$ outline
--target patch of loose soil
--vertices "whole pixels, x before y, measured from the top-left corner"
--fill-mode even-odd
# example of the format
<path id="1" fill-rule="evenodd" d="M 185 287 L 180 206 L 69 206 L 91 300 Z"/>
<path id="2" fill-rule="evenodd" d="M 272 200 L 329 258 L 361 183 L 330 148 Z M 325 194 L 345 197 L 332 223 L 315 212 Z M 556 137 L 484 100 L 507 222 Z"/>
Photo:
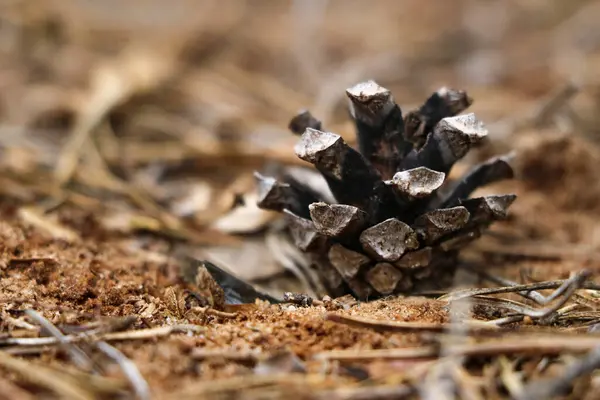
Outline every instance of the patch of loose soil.
<path id="1" fill-rule="evenodd" d="M 295 306 L 259 304 L 242 309 L 234 317 L 205 314 L 188 301 L 180 308 L 177 303 L 185 293 L 185 285 L 178 282 L 175 261 L 153 262 L 146 253 L 132 254 L 116 242 L 83 241 L 74 243 L 49 238 L 6 214 L 0 225 L 0 302 L 3 314 L 10 317 L 3 320 L 3 333 L 20 329 L 10 323 L 22 315 L 22 310 L 34 308 L 59 327 L 81 325 L 102 319 L 131 316 L 137 317 L 130 329 L 182 324 L 194 324 L 202 327 L 202 332 L 196 335 L 174 334 L 162 339 L 123 342 L 115 345 L 135 362 L 155 393 L 165 393 L 199 381 L 249 374 L 252 370 L 243 364 L 231 363 L 218 356 L 200 357 L 198 350 L 218 350 L 229 354 L 233 352 L 271 354 L 286 350 L 305 360 L 322 351 L 346 349 L 385 349 L 409 347 L 422 344 L 422 339 L 413 334 L 376 333 L 370 330 L 347 327 L 325 320 L 326 309 L 323 305 L 304 308 Z M 358 305 L 337 311 L 342 314 L 386 320 L 440 323 L 447 321 L 447 312 L 444 302 L 422 298 L 391 298 Z M 53 348 L 40 349 L 46 356 L 41 359 L 52 363 Z M 316 371 L 320 365 L 308 364 Z M 32 335 L 22 331 L 23 336 Z"/>
<path id="2" fill-rule="evenodd" d="M 290 360 L 281 365 L 260 360 L 279 354 L 292 354 L 300 359 L 308 374 L 306 383 L 290 382 L 288 388 L 300 396 L 309 387 L 322 389 L 351 386 L 365 378 L 402 381 L 402 373 L 411 368 L 411 361 L 381 363 L 375 359 L 365 363 L 329 364 L 314 357 L 322 352 L 347 349 L 365 350 L 414 348 L 427 344 L 427 335 L 408 333 L 384 333 L 338 324 L 324 319 L 328 309 L 323 305 L 308 307 L 259 303 L 238 308 L 236 313 L 209 313 L 195 302 L 189 291 L 190 287 L 179 280 L 177 260 L 157 257 L 150 249 L 163 247 L 158 239 L 147 242 L 147 249 L 125 250 L 122 239 L 69 242 L 51 238 L 24 224 L 5 207 L 0 227 L 0 305 L 3 317 L 1 335 L 34 336 L 38 334 L 14 324 L 25 309 L 34 308 L 63 330 L 100 321 L 111 321 L 119 317 L 136 316 L 127 329 L 138 329 L 189 324 L 199 327 L 195 333 L 173 333 L 164 337 L 116 342 L 112 343 L 136 364 L 157 398 L 167 397 L 171 393 L 189 389 L 196 393 L 210 393 L 211 382 L 235 386 L 238 381 L 255 374 L 257 363 L 264 362 L 267 369 L 288 371 Z M 335 310 L 338 314 L 379 320 L 427 323 L 448 323 L 447 302 L 418 297 L 406 298 L 388 298 Z M 566 278 L 570 272 L 594 263 L 558 260 L 536 261 L 524 259 L 494 270 L 500 275 L 518 280 L 520 271 L 526 269 L 535 279 Z M 33 349 L 26 359 L 63 368 L 71 363 L 54 346 Z M 536 216 L 549 225 L 569 216 L 541 207 Z M 515 203 L 518 219 L 531 211 L 532 200 Z M 10 389 L 18 391 L 22 387 L 43 394 L 14 373 L 7 374 L 20 386 Z M 566 230 L 556 225 L 556 232 L 548 233 L 543 238 L 551 238 Z M 510 221 L 502 225 L 506 229 L 515 229 L 520 225 Z M 112 376 L 120 376 L 118 370 L 108 369 Z M 521 190 L 519 185 L 511 184 L 512 189 Z"/>

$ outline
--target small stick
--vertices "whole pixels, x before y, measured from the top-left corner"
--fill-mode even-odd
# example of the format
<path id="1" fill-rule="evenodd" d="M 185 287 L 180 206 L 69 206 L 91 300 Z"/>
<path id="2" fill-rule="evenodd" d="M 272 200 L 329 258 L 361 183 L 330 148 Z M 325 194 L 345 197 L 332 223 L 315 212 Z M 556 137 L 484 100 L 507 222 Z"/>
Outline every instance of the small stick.
<path id="1" fill-rule="evenodd" d="M 260 360 L 259 353 L 252 351 L 243 351 L 228 349 L 211 349 L 196 347 L 191 351 L 191 357 L 195 360 L 202 360 L 212 358 L 223 358 L 227 360 L 243 363 L 256 364 Z"/>
<path id="2" fill-rule="evenodd" d="M 137 340 L 151 339 L 151 338 L 168 336 L 174 333 L 185 333 L 190 332 L 199 333 L 204 331 L 204 327 L 198 325 L 186 324 L 177 325 L 167 326 L 145 329 L 120 332 L 113 332 L 101 335 L 99 339 L 106 341 Z"/>
<path id="3" fill-rule="evenodd" d="M 48 368 L 43 366 L 34 364 L 23 359 L 12 356 L 0 350 L 0 365 L 3 369 L 16 372 L 29 382 L 53 392 L 61 398 L 83 400 L 92 400 L 96 397 L 91 393 L 70 380 L 64 379 L 64 377 Z"/>
<path id="4" fill-rule="evenodd" d="M 70 356 L 75 365 L 84 370 L 88 370 L 93 369 L 93 361 L 79 348 L 68 341 L 66 336 L 55 326 L 50 321 L 34 310 L 29 309 L 25 311 L 26 315 L 41 326 L 48 334 L 54 337 L 61 346 Z"/>
<path id="5" fill-rule="evenodd" d="M 475 296 L 469 298 L 473 305 L 495 308 L 493 309 L 502 308 L 510 311 L 520 315 L 522 317 L 531 313 L 535 310 L 527 305 L 526 305 L 513 300 L 503 298 L 499 298 L 483 296 Z M 465 300 L 462 297 L 459 301 Z M 455 302 L 454 300 L 450 300 L 450 302 Z"/>
<path id="6" fill-rule="evenodd" d="M 0 398 L 4 400 L 14 399 L 25 400 L 35 400 L 34 395 L 27 391 L 23 388 L 19 386 L 15 383 L 11 379 L 0 376 Z"/>
<path id="7" fill-rule="evenodd" d="M 97 339 L 107 341 L 140 340 L 150 339 L 154 338 L 167 336 L 173 333 L 184 332 L 193 332 L 198 333 L 203 331 L 205 328 L 197 325 L 173 325 L 154 328 L 129 331 L 119 332 L 112 332 L 100 334 L 92 334 L 84 333 L 76 335 L 65 336 L 61 339 L 54 337 L 24 338 L 8 338 L 0 339 L 0 345 L 5 346 L 13 345 L 16 346 L 44 346 L 60 344 L 62 340 L 66 343 L 72 343 L 89 340 Z"/>
<path id="8" fill-rule="evenodd" d="M 313 359 L 328 361 L 340 361 L 353 362 L 368 361 L 376 359 L 385 360 L 400 360 L 436 358 L 439 354 L 439 346 L 435 345 L 425 346 L 404 348 L 384 349 L 368 349 L 354 350 L 356 349 L 326 351 L 315 354 Z"/>
<path id="9" fill-rule="evenodd" d="M 397 332 L 430 332 L 439 333 L 446 332 L 453 324 L 424 323 L 402 322 L 392 321 L 382 321 L 364 318 L 347 316 L 331 313 L 327 313 L 325 319 L 333 322 L 345 324 L 351 326 L 362 328 L 369 328 L 376 331 Z M 461 322 L 461 329 L 465 329 L 477 332 L 498 332 L 497 328 L 484 322 L 472 320 L 474 321 Z"/>
<path id="10" fill-rule="evenodd" d="M 400 384 L 396 385 L 383 385 L 354 387 L 328 390 L 320 392 L 313 392 L 315 400 L 391 400 L 409 398 L 414 392 L 414 388 L 408 385 Z"/>
<path id="11" fill-rule="evenodd" d="M 575 95 L 580 91 L 580 87 L 575 82 L 567 82 L 565 85 L 557 89 L 554 93 L 550 94 L 546 100 L 538 106 L 530 120 L 531 125 L 538 127 L 548 122 L 549 119 L 554 115 Z"/>
<path id="12" fill-rule="evenodd" d="M 600 337 L 584 337 L 573 335 L 551 337 L 553 336 L 531 337 L 529 332 L 527 335 L 517 335 L 508 339 L 492 340 L 480 343 L 455 344 L 449 343 L 444 348 L 445 356 L 494 356 L 508 354 L 539 355 L 555 355 L 567 352 L 580 353 L 589 351 L 600 346 Z M 366 361 L 376 359 L 390 360 L 417 359 L 428 359 L 440 356 L 440 347 L 436 345 L 413 348 L 387 349 L 355 350 L 339 350 L 317 353 L 314 357 L 319 360 L 335 360 L 352 362 L 359 361 Z"/>
<path id="13" fill-rule="evenodd" d="M 549 380 L 547 379 L 535 381 L 528 384 L 518 398 L 520 400 L 532 400 L 550 398 L 554 396 L 561 395 L 569 390 L 573 381 L 579 377 L 590 374 L 600 367 L 600 346 L 598 346 L 580 360 L 571 364 L 563 371 L 561 375 Z"/>
<path id="14" fill-rule="evenodd" d="M 488 324 L 493 325 L 500 327 L 506 325 L 518 322 L 520 322 L 524 319 L 524 315 L 513 315 L 515 316 L 510 316 L 493 320 L 487 322 Z"/>
<path id="15" fill-rule="evenodd" d="M 512 284 L 508 286 L 496 288 L 481 288 L 461 290 L 452 292 L 440 297 L 440 300 L 455 301 L 467 297 L 483 295 L 506 293 L 531 293 L 536 290 L 553 289 L 557 289 L 562 287 L 560 294 L 564 293 L 566 290 L 572 286 L 575 280 L 581 287 L 577 288 L 594 288 L 595 286 L 591 287 L 587 287 L 579 280 L 586 279 L 589 275 L 589 271 L 583 270 L 570 279 L 540 282 L 528 284 Z M 539 297 L 536 296 L 535 301 L 543 305 L 549 302 L 544 296 L 538 293 Z M 500 278 L 493 278 L 496 283 L 509 283 L 511 282 Z M 487 278 L 492 280 L 492 276 L 486 275 Z M 551 297 L 551 301 L 557 297 Z"/>
<path id="16" fill-rule="evenodd" d="M 497 284 L 509 287 L 519 286 L 519 284 L 504 278 L 494 276 L 485 271 L 480 270 L 469 265 L 465 263 L 461 263 L 460 266 L 476 274 L 485 279 Z M 532 300 L 539 304 L 544 300 L 544 296 L 534 290 L 525 290 L 515 292 L 525 298 Z M 557 285 L 550 287 L 542 287 L 539 289 L 547 289 L 549 288 L 554 289 L 560 286 L 563 281 Z M 556 284 L 556 281 L 552 281 L 548 282 L 542 282 L 545 284 L 552 283 Z"/>
<path id="17" fill-rule="evenodd" d="M 143 377 L 134 362 L 129 359 L 119 350 L 105 342 L 101 341 L 96 343 L 95 344 L 96 348 L 117 363 L 129 381 L 138 398 L 144 400 L 148 400 L 151 398 L 149 385 Z"/>
<path id="18" fill-rule="evenodd" d="M 540 310 L 537 310 L 527 315 L 533 318 L 541 319 L 546 317 L 553 313 L 563 306 L 569 301 L 576 290 L 580 289 L 581 285 L 590 275 L 590 271 L 582 270 L 563 284 L 556 291 L 546 298 L 547 304 L 562 295 L 563 297 L 555 304 Z"/>
<path id="19" fill-rule="evenodd" d="M 239 314 L 236 312 L 228 312 L 217 310 L 213 308 L 209 308 L 204 311 L 206 313 L 205 314 L 214 316 L 222 318 L 226 318 L 228 319 L 237 317 Z"/>

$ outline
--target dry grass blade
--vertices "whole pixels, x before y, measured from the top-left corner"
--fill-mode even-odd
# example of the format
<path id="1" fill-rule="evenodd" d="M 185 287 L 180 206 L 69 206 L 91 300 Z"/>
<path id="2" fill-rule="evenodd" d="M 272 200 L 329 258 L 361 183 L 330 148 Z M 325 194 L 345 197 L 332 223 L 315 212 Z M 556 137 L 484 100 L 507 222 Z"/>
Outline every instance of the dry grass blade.
<path id="1" fill-rule="evenodd" d="M 517 398 L 522 393 L 523 387 L 523 383 L 521 378 L 515 370 L 515 365 L 508 360 L 506 356 L 500 356 L 498 360 L 499 365 L 500 369 L 500 379 L 502 380 L 503 384 L 509 392 L 513 398 Z"/>
<path id="2" fill-rule="evenodd" d="M 330 390 L 314 393 L 313 398 L 317 400 L 389 400 L 409 398 L 410 396 L 414 394 L 414 390 L 411 386 L 405 385 L 383 385 L 379 386 L 363 386 L 359 387 Z"/>
<path id="3" fill-rule="evenodd" d="M 112 108 L 134 94 L 147 90 L 161 83 L 171 71 L 170 57 L 161 57 L 157 54 L 132 48 L 115 61 L 101 66 L 94 71 L 89 98 L 85 101 L 80 109 L 69 139 L 61 151 L 54 173 L 59 184 L 63 184 L 69 181 L 76 169 L 84 145 L 94 130 Z"/>
<path id="4" fill-rule="evenodd" d="M 326 320 L 351 326 L 372 329 L 376 331 L 399 332 L 424 332 L 441 333 L 446 332 L 451 333 L 452 324 L 423 323 L 415 322 L 407 322 L 383 321 L 357 317 L 352 317 L 328 312 L 325 316 Z M 470 332 L 486 333 L 484 332 L 497 333 L 499 328 L 493 325 L 480 321 L 473 320 L 471 321 L 465 321 L 460 323 L 460 328 Z M 457 334 L 462 334 L 462 331 Z"/>
<path id="5" fill-rule="evenodd" d="M 600 345 L 600 337 L 592 337 L 584 338 L 574 335 L 554 335 L 550 334 L 538 335 L 530 332 L 520 335 L 514 335 L 496 340 L 488 340 L 477 343 L 455 344 L 449 344 L 444 347 L 445 356 L 491 356 L 520 354 L 525 355 L 556 355 L 564 352 L 583 353 L 590 351 Z M 426 346 L 415 348 L 389 349 L 357 350 L 342 350 L 322 352 L 315 355 L 315 359 L 324 360 L 332 360 L 352 362 L 378 359 L 389 360 L 427 359 L 440 356 L 440 346 Z"/>
<path id="6" fill-rule="evenodd" d="M 13 399 L 28 400 L 34 400 L 34 396 L 18 386 L 6 378 L 0 377 L 0 400 L 9 400 Z"/>
<path id="7" fill-rule="evenodd" d="M 481 288 L 456 291 L 443 296 L 439 299 L 453 301 L 470 298 L 479 305 L 492 306 L 498 306 L 510 309 L 519 316 L 527 316 L 542 323 L 551 323 L 556 318 L 547 318 L 561 316 L 568 318 L 570 312 L 578 308 L 577 304 L 562 308 L 568 302 L 573 299 L 580 304 L 575 297 L 575 292 L 583 286 L 590 275 L 590 271 L 584 270 L 575 274 L 570 278 L 563 281 L 557 286 L 559 281 L 541 282 L 528 285 L 519 285 L 501 278 L 492 277 L 492 280 L 511 285 L 506 287 L 496 288 Z M 496 294 L 498 293 L 516 293 L 541 305 L 546 305 L 558 299 L 555 303 L 541 309 L 534 309 L 527 305 L 518 303 L 512 300 L 483 297 L 482 294 Z M 547 289 L 549 285 L 557 288 L 547 297 L 534 290 Z M 500 324 L 506 324 L 509 320 L 502 320 Z M 491 276 L 486 273 L 487 278 Z"/>
<path id="8" fill-rule="evenodd" d="M 521 400 L 531 400 L 547 398 L 562 394 L 568 391 L 574 380 L 580 377 L 591 373 L 600 367 L 600 347 L 596 347 L 580 360 L 569 365 L 560 377 L 549 380 L 535 381 L 530 383 L 524 388 L 522 394 L 516 399 Z"/>
<path id="9" fill-rule="evenodd" d="M 378 3 L 305 0 L 287 2 L 196 0 L 30 2 L 0 0 L 0 367 L 0 398 L 101 399 L 282 399 L 357 400 L 402 398 L 492 400 L 551 397 L 566 389 L 565 398 L 592 400 L 599 393 L 597 350 L 600 346 L 600 285 L 580 275 L 560 281 L 583 267 L 595 271 L 600 260 L 598 229 L 600 186 L 593 169 L 599 164 L 600 44 L 600 1 L 437 2 L 434 6 L 420 0 L 382 0 Z M 181 267 L 186 256 L 213 261 L 268 294 L 307 293 L 316 300 L 299 297 L 295 306 L 273 304 L 243 295 L 243 304 L 213 308 L 221 296 L 201 279 L 186 279 Z M 308 253 L 297 248 L 285 222 L 277 213 L 258 211 L 253 170 L 284 180 L 301 193 L 298 217 L 310 218 L 319 235 Z M 324 122 L 307 121 L 311 128 L 336 133 L 346 146 L 318 149 L 309 165 L 291 151 L 298 138 L 284 132 L 288 118 L 305 106 Z M 485 129 L 463 114 L 473 95 L 477 117 L 488 122 L 489 140 L 469 155 L 463 153 L 483 138 Z M 408 227 L 389 225 L 408 239 L 403 250 L 385 229 L 361 235 L 369 228 L 394 218 Z M 322 203 L 359 208 L 343 219 L 325 223 Z M 481 268 L 478 281 L 452 279 L 459 259 Z M 446 84 L 468 84 L 470 94 L 443 87 L 423 102 L 411 102 Z M 352 89 L 362 79 L 374 79 L 390 91 Z M 474 166 L 488 156 L 516 151 L 515 160 L 500 157 Z M 31 307 L 48 319 L 36 322 L 23 313 Z M 488 196 L 506 192 L 520 195 L 506 216 L 506 207 L 514 196 Z M 367 166 L 358 158 L 349 163 L 350 149 L 360 149 Z M 91 359 L 99 374 L 81 369 Z M 519 179 L 487 185 L 515 174 Z M 123 324 L 112 316 L 131 316 Z"/>
<path id="10" fill-rule="evenodd" d="M 565 106 L 569 101 L 573 97 L 580 91 L 580 87 L 575 82 L 569 81 L 563 86 L 559 88 L 546 99 L 535 111 L 531 118 L 531 122 L 534 126 L 538 127 L 544 124 L 547 124 L 549 120 L 557 114 L 559 110 Z"/>
<path id="11" fill-rule="evenodd" d="M 36 311 L 30 309 L 25 311 L 25 314 L 31 319 L 37 323 L 49 334 L 55 338 L 69 355 L 74 363 L 83 370 L 89 370 L 93 368 L 93 361 L 79 348 L 69 342 L 67 338 L 58 328 Z"/>
<path id="12" fill-rule="evenodd" d="M 239 376 L 209 381 L 190 385 L 183 390 L 174 393 L 167 398 L 174 400 L 225 398 L 226 395 L 233 399 L 242 392 L 246 394 L 253 389 L 275 387 L 285 388 L 288 391 L 297 392 L 302 387 L 306 388 L 312 382 L 318 383 L 324 380 L 324 376 L 318 375 L 290 374 L 275 374 L 271 375 L 259 375 Z"/>
<path id="13" fill-rule="evenodd" d="M 92 400 L 95 398 L 94 394 L 84 389 L 60 374 L 48 368 L 33 364 L 27 361 L 16 358 L 4 352 L 0 351 L 0 366 L 7 370 L 15 372 L 29 382 L 53 392 L 62 398 L 82 400 Z"/>
<path id="14" fill-rule="evenodd" d="M 149 385 L 138 370 L 137 366 L 120 351 L 107 343 L 102 341 L 96 343 L 95 346 L 103 353 L 119 365 L 124 374 L 128 379 L 138 398 L 144 400 L 148 400 L 151 398 Z"/>
<path id="15" fill-rule="evenodd" d="M 354 350 L 336 350 L 317 353 L 314 358 L 318 360 L 341 361 L 351 362 L 366 361 L 377 359 L 382 360 L 424 359 L 437 357 L 439 354 L 439 346 L 422 346 L 420 347 L 410 348 L 388 349 Z"/>
<path id="16" fill-rule="evenodd" d="M 55 345 L 61 343 L 71 344 L 81 341 L 93 340 L 114 341 L 139 340 L 144 340 L 165 337 L 175 333 L 184 333 L 191 332 L 198 333 L 204 331 L 203 327 L 196 325 L 187 325 L 176 325 L 137 330 L 118 332 L 112 332 L 96 334 L 90 334 L 86 333 L 74 335 L 63 336 L 62 338 L 55 337 L 23 338 L 9 338 L 0 339 L 0 345 L 5 346 L 32 346 L 30 347 Z"/>
<path id="17" fill-rule="evenodd" d="M 494 294 L 513 293 L 523 292 L 524 293 L 540 290 L 549 289 L 557 289 L 552 295 L 545 299 L 535 298 L 541 304 L 546 304 L 558 297 L 567 291 L 576 290 L 580 288 L 594 288 L 598 285 L 584 285 L 584 280 L 590 276 L 590 272 L 585 270 L 578 273 L 571 279 L 539 282 L 528 284 L 513 284 L 509 286 L 494 288 L 481 288 L 467 289 L 454 291 L 440 297 L 439 300 L 453 301 L 474 296 Z M 505 280 L 502 282 L 511 282 Z"/>
<path id="18" fill-rule="evenodd" d="M 74 231 L 58 223 L 43 215 L 44 214 L 40 210 L 33 207 L 21 207 L 18 212 L 20 217 L 26 224 L 31 225 L 51 235 L 52 237 L 69 241 L 75 241 L 79 239 L 79 235 Z"/>

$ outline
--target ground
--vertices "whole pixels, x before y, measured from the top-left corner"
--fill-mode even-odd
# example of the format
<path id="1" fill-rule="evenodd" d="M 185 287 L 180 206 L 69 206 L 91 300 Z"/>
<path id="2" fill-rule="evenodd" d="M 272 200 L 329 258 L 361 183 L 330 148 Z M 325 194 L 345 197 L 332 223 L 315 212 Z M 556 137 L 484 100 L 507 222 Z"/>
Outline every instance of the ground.
<path id="1" fill-rule="evenodd" d="M 123 7 L 123 20 L 77 1 L 32 8 L 23 2 L 0 6 L 0 50 L 6 62 L 0 68 L 0 344 L 0 399 L 61 398 L 284 398 L 329 399 L 416 398 L 545 398 L 551 395 L 592 400 L 600 384 L 597 325 L 600 321 L 597 281 L 600 241 L 598 228 L 600 185 L 595 177 L 600 151 L 597 142 L 598 81 L 594 20 L 600 9 L 594 1 L 555 2 L 554 8 L 517 1 L 482 7 L 468 0 L 427 8 L 415 0 L 380 2 L 376 8 L 335 2 L 327 10 L 290 1 L 275 7 L 266 2 L 204 2 L 204 13 L 197 13 L 193 2 L 169 11 L 149 1 L 145 14 Z M 256 303 L 221 307 L 206 301 L 207 293 L 183 278 L 191 258 L 210 259 L 274 295 L 305 290 L 281 264 L 296 255 L 279 241 L 278 215 L 256 209 L 253 170 L 274 171 L 281 165 L 301 165 L 293 154 L 294 137 L 286 132 L 288 119 L 305 106 L 352 143 L 353 133 L 343 98 L 344 88 L 368 76 L 391 88 L 399 104 L 412 109 L 442 84 L 466 88 L 475 99 L 473 111 L 489 125 L 490 140 L 457 167 L 457 173 L 485 157 L 516 150 L 515 179 L 483 188 L 482 193 L 517 193 L 510 216 L 464 252 L 455 286 L 441 292 L 389 297 L 370 302 L 314 298 L 313 305 Z M 508 287 L 516 283 L 528 284 L 528 300 L 509 287 L 502 293 L 473 291 L 479 288 Z M 535 300 L 561 286 L 566 292 L 548 305 Z M 151 21 L 155 11 L 162 15 L 162 26 Z"/>

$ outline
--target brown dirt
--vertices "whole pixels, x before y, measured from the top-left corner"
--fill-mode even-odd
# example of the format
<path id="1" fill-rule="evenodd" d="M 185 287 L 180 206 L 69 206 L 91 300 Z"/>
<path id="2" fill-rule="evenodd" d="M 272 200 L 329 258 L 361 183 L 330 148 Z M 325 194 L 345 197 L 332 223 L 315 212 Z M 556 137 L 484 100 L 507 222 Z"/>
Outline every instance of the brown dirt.
<path id="1" fill-rule="evenodd" d="M 137 366 L 155 398 L 281 398 L 334 399 L 401 398 L 403 385 L 420 384 L 437 363 L 436 357 L 392 359 L 370 356 L 360 361 L 326 360 L 331 351 L 353 349 L 360 355 L 375 350 L 421 349 L 440 340 L 428 333 L 394 333 L 328 321 L 328 313 L 378 320 L 437 324 L 449 322 L 448 302 L 429 297 L 394 297 L 340 308 L 328 302 L 310 307 L 258 303 L 217 311 L 203 306 L 181 275 L 181 253 L 217 259 L 246 279 L 255 280 L 280 296 L 283 287 L 298 288 L 265 241 L 275 231 L 275 216 L 256 209 L 252 171 L 298 163 L 292 149 L 295 138 L 284 132 L 289 117 L 306 106 L 331 129 L 352 141 L 343 89 L 367 76 L 392 89 L 398 102 L 408 110 L 443 84 L 466 89 L 475 99 L 473 110 L 490 128 L 491 141 L 475 158 L 517 149 L 517 179 L 484 188 L 481 193 L 517 193 L 509 218 L 464 253 L 488 272 L 520 282 L 564 279 L 586 267 L 595 277 L 600 271 L 598 148 L 599 66 L 597 25 L 600 1 L 514 0 L 483 7 L 470 0 L 459 0 L 431 6 L 419 0 L 379 0 L 377 7 L 359 1 L 333 0 L 327 10 L 285 2 L 205 0 L 199 13 L 197 1 L 181 1 L 181 9 L 166 10 L 162 2 L 132 2 L 115 16 L 113 6 L 96 8 L 80 1 L 37 4 L 19 1 L 0 3 L 0 223 L 0 400 L 39 398 L 132 398 L 132 390 L 121 369 L 101 356 L 92 339 L 78 345 L 102 372 L 96 376 L 76 366 L 66 350 L 53 345 L 4 345 L 8 339 L 44 337 L 25 310 L 36 310 L 64 333 L 137 331 L 173 326 L 183 330 L 144 339 L 109 341 Z M 458 385 L 456 398 L 511 398 L 523 378 L 550 379 L 561 376 L 573 355 L 474 356 L 449 379 Z M 577 318 L 544 326 L 553 332 L 587 332 L 587 325 L 600 322 L 594 290 L 578 299 L 589 307 Z M 574 77 L 580 85 L 579 92 L 541 117 L 537 110 Z M 597 377 L 577 379 L 571 398 L 593 398 L 599 387 Z M 483 308 L 472 317 L 482 320 L 504 316 L 507 312 Z M 80 148 L 64 150 L 80 132 L 89 135 Z M 485 286 L 488 282 L 456 281 L 462 287 Z M 515 331 L 537 325 L 527 318 Z M 276 243 L 284 259 L 294 257 Z M 90 115 L 99 119 L 81 130 Z M 472 159 L 456 167 L 464 171 Z M 481 338 L 462 337 L 470 344 Z M 510 298 L 532 305 L 514 294 Z"/>
<path id="2" fill-rule="evenodd" d="M 304 307 L 261 303 L 240 308 L 235 317 L 208 315 L 186 302 L 178 303 L 179 298 L 186 296 L 185 285 L 179 282 L 176 261 L 167 259 L 155 260 L 150 250 L 125 251 L 121 239 L 100 241 L 96 239 L 71 243 L 54 239 L 20 222 L 5 206 L 0 227 L 1 256 L 0 261 L 1 294 L 0 303 L 5 314 L 15 318 L 22 316 L 21 310 L 32 308 L 39 311 L 54 324 L 64 327 L 87 324 L 118 317 L 138 316 L 129 329 L 140 329 L 167 325 L 190 324 L 201 326 L 201 333 L 192 335 L 174 333 L 165 338 L 132 341 L 114 344 L 128 357 L 134 361 L 158 398 L 185 389 L 202 393 L 205 388 L 197 386 L 202 382 L 252 377 L 257 358 L 288 351 L 304 360 L 308 374 L 321 374 L 326 367 L 329 377 L 306 384 L 317 390 L 351 385 L 365 375 L 376 381 L 401 378 L 411 363 L 382 363 L 376 360 L 365 363 L 344 364 L 336 370 L 312 357 L 326 351 L 348 349 L 396 349 L 417 347 L 427 343 L 427 337 L 420 334 L 398 333 L 378 333 L 368 329 L 353 328 L 324 320 L 327 309 L 323 306 Z M 446 302 L 416 297 L 405 298 L 390 298 L 352 306 L 347 310 L 335 310 L 340 314 L 377 319 L 383 321 L 401 321 L 425 323 L 443 323 L 449 321 Z M 518 271 L 525 268 L 537 279 L 568 277 L 569 273 L 584 266 L 595 267 L 597 263 L 566 261 L 520 261 L 498 271 L 501 276 L 518 278 Z M 39 350 L 42 362 L 52 365 L 70 363 L 52 348 L 42 348 L 25 358 L 35 360 Z M 33 333 L 10 325 L 10 319 L 3 322 L 4 332 L 17 336 L 29 336 Z M 516 205 L 515 218 L 532 210 L 525 201 Z M 554 224 L 550 237 L 556 237 L 569 230 Z M 8 374 L 30 390 L 34 388 L 12 374 Z M 543 208 L 536 211 L 537 218 L 548 217 Z M 153 239 L 147 247 L 159 247 L 160 239 Z M 305 393 L 301 387 L 290 385 L 298 394 Z M 568 220 L 570 213 L 552 217 Z M 239 361 L 230 360 L 231 354 L 238 354 Z"/>
<path id="3" fill-rule="evenodd" d="M 138 315 L 131 329 L 180 324 L 195 324 L 203 327 L 202 334 L 195 336 L 176 334 L 164 339 L 119 344 L 119 349 L 136 363 L 156 394 L 166 393 L 198 381 L 249 374 L 251 369 L 214 356 L 204 360 L 195 354 L 199 349 L 246 353 L 256 351 L 260 354 L 270 354 L 287 349 L 304 360 L 322 351 L 345 349 L 380 349 L 416 346 L 423 341 L 417 335 L 378 333 L 363 329 L 343 327 L 324 320 L 325 306 L 301 307 L 260 304 L 242 309 L 236 317 L 207 316 L 189 307 L 178 309 L 171 298 L 173 291 L 178 296 L 183 295 L 184 284 L 176 283 L 175 263 L 151 261 L 147 255 L 124 251 L 117 243 L 92 241 L 73 243 L 52 239 L 21 223 L 6 212 L 0 226 L 0 275 L 2 286 L 0 302 L 5 313 L 15 318 L 21 315 L 20 310 L 31 308 L 38 310 L 57 326 L 86 324 L 101 319 Z M 423 298 L 389 299 L 353 306 L 342 314 L 389 320 L 440 323 L 447 321 L 445 303 Z M 10 326 L 10 321 L 4 321 L 4 328 L 16 335 L 18 328 Z M 51 360 L 47 349 L 42 359 Z"/>

